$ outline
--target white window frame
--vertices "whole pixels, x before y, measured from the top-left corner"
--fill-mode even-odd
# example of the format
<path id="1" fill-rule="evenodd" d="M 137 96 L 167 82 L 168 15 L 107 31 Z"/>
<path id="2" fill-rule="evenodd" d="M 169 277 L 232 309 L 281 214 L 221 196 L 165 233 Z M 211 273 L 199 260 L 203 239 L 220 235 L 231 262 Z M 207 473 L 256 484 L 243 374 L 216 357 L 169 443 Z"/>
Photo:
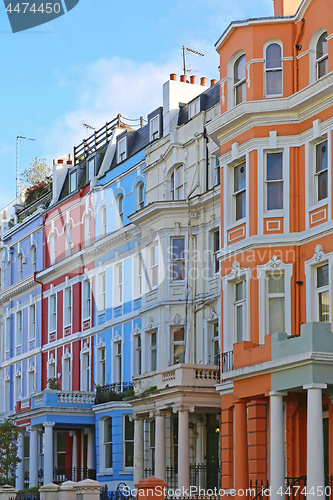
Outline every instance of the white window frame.
<path id="1" fill-rule="evenodd" d="M 98 385 L 103 386 L 106 384 L 106 348 L 105 343 L 101 341 L 96 347 L 97 347 L 97 359 L 98 363 L 97 368 L 97 381 Z M 104 352 L 104 356 L 103 358 L 103 354 Z M 103 379 L 104 376 L 104 381 Z"/>
<path id="2" fill-rule="evenodd" d="M 150 121 L 150 142 L 157 140 L 159 137 L 159 123 L 160 115 L 155 115 L 157 116 L 152 117 Z"/>
<path id="3" fill-rule="evenodd" d="M 123 193 L 119 193 L 116 198 L 116 204 L 117 214 L 116 212 L 117 218 L 117 229 L 121 228 L 123 227 L 124 217 L 124 197 Z"/>
<path id="4" fill-rule="evenodd" d="M 51 357 L 51 353 L 47 363 L 47 379 L 53 378 L 57 378 L 57 363 L 55 358 L 53 357 Z M 52 368 L 52 374 L 51 371 L 51 366 Z"/>
<path id="5" fill-rule="evenodd" d="M 27 387 L 28 397 L 29 397 L 36 392 L 36 376 L 35 367 L 33 366 L 29 366 L 28 371 L 28 389 Z"/>
<path id="6" fill-rule="evenodd" d="M 268 333 L 269 328 L 268 308 L 268 286 L 267 273 L 275 273 L 284 272 L 285 290 L 284 297 L 285 295 L 285 328 L 287 335 L 291 335 L 292 330 L 291 327 L 291 279 L 293 275 L 293 264 L 287 264 L 283 262 L 274 255 L 270 261 L 263 265 L 257 266 L 257 276 L 259 284 L 259 344 L 262 345 L 265 343 L 265 338 Z"/>
<path id="7" fill-rule="evenodd" d="M 87 161 L 87 182 L 90 182 L 95 176 L 95 157 L 91 158 Z M 91 171 L 91 166 L 92 168 L 92 172 Z M 92 176 L 91 173 L 93 174 Z"/>
<path id="8" fill-rule="evenodd" d="M 123 285 L 124 279 L 124 266 L 122 262 L 114 267 L 115 277 L 115 303 L 120 306 L 123 302 L 123 297 L 124 289 Z"/>
<path id="9" fill-rule="evenodd" d="M 64 316 L 63 314 L 64 322 L 64 328 L 65 328 L 72 325 L 73 319 L 73 297 L 72 288 L 73 287 L 69 286 L 64 289 Z"/>
<path id="10" fill-rule="evenodd" d="M 233 85 L 234 101 L 234 106 L 236 106 L 244 102 L 246 102 L 246 59 L 246 53 L 241 53 L 237 58 L 234 63 L 233 67 L 234 71 Z M 243 79 L 238 81 L 235 84 L 235 67 L 237 63 L 242 57 L 245 57 L 245 75 Z M 242 85 L 245 85 L 245 99 L 237 103 L 237 88 Z"/>
<path id="11" fill-rule="evenodd" d="M 235 284 L 241 281 L 245 281 L 246 285 L 246 294 L 245 313 L 246 321 L 244 327 L 244 340 L 246 341 L 250 340 L 250 292 L 251 272 L 251 268 L 246 268 L 242 269 L 238 261 L 234 261 L 232 267 L 230 274 L 222 278 L 223 302 L 223 329 L 224 333 L 223 338 L 223 346 L 221 346 L 222 352 L 228 352 L 233 350 L 233 345 L 237 339 L 236 334 L 236 329 L 234 309 L 235 297 Z M 232 315 L 229 311 L 233 311 Z"/>
<path id="12" fill-rule="evenodd" d="M 170 329 L 171 343 L 171 364 L 172 366 L 176 365 L 174 351 L 175 353 L 175 346 L 179 345 L 183 345 L 184 347 L 184 359 L 183 363 L 186 363 L 187 358 L 186 347 L 186 339 L 185 335 L 186 335 L 185 329 L 185 325 L 184 324 L 181 324 L 177 325 L 172 325 Z M 179 329 L 183 329 L 184 331 L 184 340 L 182 341 L 174 341 L 174 331 L 178 330 Z"/>
<path id="13" fill-rule="evenodd" d="M 73 390 L 72 389 L 72 370 L 73 366 L 72 359 L 72 353 L 66 350 L 62 357 L 62 390 L 69 391 Z M 68 362 L 70 366 L 70 370 L 68 371 L 65 369 Z M 64 385 L 68 385 L 65 388 Z"/>
<path id="14" fill-rule="evenodd" d="M 134 261 L 134 276 L 136 276 L 136 278 L 134 284 L 134 288 L 135 296 L 138 298 L 142 296 L 144 292 L 144 275 L 143 268 L 144 264 L 143 257 L 141 252 L 140 252 L 135 256 Z"/>
<path id="15" fill-rule="evenodd" d="M 318 280 L 318 269 L 327 265 L 328 267 L 328 284 L 321 287 L 316 287 L 317 300 L 318 306 L 318 321 L 320 321 L 320 317 L 319 298 L 320 294 L 323 293 L 328 292 L 328 296 L 329 296 L 330 286 L 330 282 L 332 279 L 330 280 L 330 271 L 329 264 L 328 262 L 324 262 L 319 266 L 317 266 L 316 270 L 317 278 Z M 327 322 L 330 322 L 331 312 L 329 307 L 329 321 Z"/>
<path id="16" fill-rule="evenodd" d="M 23 312 L 22 310 L 18 310 L 15 315 L 15 347 L 21 347 L 23 342 Z M 17 341 L 21 340 L 20 341 L 20 342 Z"/>
<path id="17" fill-rule="evenodd" d="M 171 173 L 170 178 L 170 199 L 173 201 L 184 200 L 185 198 L 185 172 L 184 165 L 182 164 L 177 166 L 176 166 Z M 181 183 L 178 179 L 178 175 L 177 173 L 181 171 L 182 169 L 182 181 Z"/>
<path id="18" fill-rule="evenodd" d="M 65 231 L 65 235 L 64 233 L 65 239 L 65 257 L 68 257 L 72 255 L 72 226 L 69 222 L 69 224 L 66 224 Z"/>
<path id="19" fill-rule="evenodd" d="M 32 245 L 30 249 L 30 267 L 31 273 L 32 275 L 35 271 L 36 273 L 37 261 L 37 250 L 35 245 Z"/>
<path id="20" fill-rule="evenodd" d="M 102 205 L 100 209 L 100 236 L 102 237 L 106 235 L 107 233 L 107 209 L 106 205 Z"/>
<path id="21" fill-rule="evenodd" d="M 265 212 L 267 215 L 276 214 L 283 214 L 285 206 L 285 198 L 284 193 L 285 193 L 284 170 L 284 149 L 278 149 L 270 151 L 266 150 L 264 153 L 264 161 L 265 169 L 264 173 L 265 183 Z M 279 154 L 282 153 L 282 178 L 277 180 L 268 180 L 267 175 L 268 155 L 273 154 Z M 282 188 L 283 192 L 282 193 L 283 207 L 279 209 L 268 209 L 268 205 L 267 201 L 268 197 L 267 195 L 268 191 L 268 186 L 274 183 L 282 183 Z"/>
<path id="22" fill-rule="evenodd" d="M 136 210 L 140 210 L 144 208 L 144 202 L 145 204 L 144 197 L 144 184 L 141 180 L 136 186 Z"/>
<path id="23" fill-rule="evenodd" d="M 22 379 L 22 375 L 20 371 L 16 371 L 14 379 L 14 391 L 15 405 L 22 396 L 23 383 Z"/>
<path id="24" fill-rule="evenodd" d="M 81 372 L 80 381 L 80 390 L 86 392 L 90 392 L 91 390 L 91 369 L 93 368 L 91 365 L 91 352 L 89 347 L 85 346 L 81 351 L 80 353 L 81 369 L 80 374 Z M 88 381 L 88 387 L 86 387 L 87 383 Z M 88 359 L 88 364 L 87 362 Z"/>
<path id="25" fill-rule="evenodd" d="M 158 370 L 158 331 L 156 330 L 152 330 L 154 331 L 149 332 L 149 364 L 150 372 L 153 372 Z M 153 363 L 153 355 L 155 358 L 155 369 L 152 368 L 154 368 Z M 153 335 L 155 335 L 155 344 L 153 344 Z"/>
<path id="26" fill-rule="evenodd" d="M 330 185 L 329 183 L 330 179 L 329 170 L 330 162 L 329 155 L 330 151 L 328 138 L 326 137 L 325 139 L 315 143 L 314 145 L 315 147 L 315 163 L 314 167 L 315 173 L 314 171 L 315 189 L 315 198 L 316 204 L 325 203 L 327 203 L 330 192 Z M 327 144 L 327 167 L 326 169 L 319 172 L 316 171 L 317 159 L 317 148 L 319 145 L 324 143 L 325 141 Z M 325 172 L 327 172 L 327 195 L 326 197 L 319 200 L 319 176 L 323 174 Z"/>
<path id="27" fill-rule="evenodd" d="M 141 333 L 138 333 L 138 334 L 134 336 L 135 346 L 135 354 L 134 352 L 135 357 L 134 362 L 134 366 L 135 376 L 139 376 L 142 375 L 142 370 L 143 362 L 142 364 L 143 358 L 143 354 L 142 337 Z"/>
<path id="28" fill-rule="evenodd" d="M 36 304 L 34 303 L 29 306 L 29 341 L 32 341 L 36 339 L 37 328 L 36 313 Z M 33 332 L 33 336 L 32 334 Z"/>
<path id="29" fill-rule="evenodd" d="M 209 255 L 210 262 L 209 263 L 210 274 L 211 278 L 213 278 L 219 274 L 220 270 L 220 264 L 217 258 L 220 248 L 221 241 L 220 228 L 216 227 L 210 231 L 209 235 L 210 245 L 209 249 L 213 249 L 213 250 L 212 254 L 211 251 L 207 252 L 207 255 Z M 218 233 L 218 247 L 216 250 L 216 233 Z"/>
<path id="30" fill-rule="evenodd" d="M 134 465 L 134 435 L 133 435 L 133 466 L 126 466 L 126 444 L 127 442 L 132 443 L 132 440 L 130 440 L 126 441 L 125 436 L 126 438 L 126 417 L 128 417 L 128 421 L 132 421 L 130 419 L 131 418 L 131 414 L 123 414 L 123 421 L 122 419 L 123 425 L 122 427 L 123 431 L 123 448 L 122 452 L 123 462 L 123 471 L 125 471 L 129 473 L 133 471 Z M 131 422 L 133 422 L 133 427 L 134 425 L 134 421 Z"/>
<path id="31" fill-rule="evenodd" d="M 51 265 L 52 265 L 56 264 L 57 260 L 57 235 L 55 231 L 51 236 L 50 247 L 50 257 Z"/>
<path id="32" fill-rule="evenodd" d="M 91 243 L 91 226 L 92 218 L 90 214 L 87 214 L 85 218 L 85 237 L 86 245 L 90 245 Z"/>
<path id="33" fill-rule="evenodd" d="M 242 223 L 246 220 L 248 212 L 248 205 L 247 207 L 248 201 L 248 164 L 247 160 L 243 159 L 242 161 L 238 162 L 232 166 L 232 203 L 233 209 L 232 213 L 233 223 L 238 225 Z M 235 169 L 241 165 L 245 165 L 245 187 L 235 192 Z M 245 215 L 237 220 L 236 218 L 236 206 L 237 208 L 236 202 L 237 196 L 245 192 Z"/>
<path id="34" fill-rule="evenodd" d="M 197 115 L 201 111 L 200 106 L 200 97 L 197 97 L 195 100 L 190 103 L 188 109 L 189 119 L 190 119 Z"/>
<path id="35" fill-rule="evenodd" d="M 84 280 L 82 285 L 83 287 L 83 292 L 82 296 L 83 300 L 83 304 L 82 311 L 83 321 L 87 320 L 91 318 L 91 306 L 92 302 L 91 297 L 91 283 L 90 279 L 85 279 L 87 280 Z"/>
<path id="36" fill-rule="evenodd" d="M 305 201 L 306 207 L 306 211 L 308 212 L 327 205 L 329 214 L 331 210 L 331 178 L 332 180 L 331 171 L 331 150 L 332 146 L 331 137 L 331 133 L 327 133 L 328 131 L 318 129 L 320 130 L 313 134 L 316 135 L 313 139 L 306 143 L 305 152 L 305 181 L 306 197 Z M 318 186 L 316 177 L 316 146 L 322 142 L 327 141 L 328 153 L 328 197 L 318 201 Z M 306 224 L 308 229 L 310 224 L 309 217 L 306 217 Z"/>
<path id="37" fill-rule="evenodd" d="M 264 97 L 267 98 L 282 97 L 283 95 L 283 87 L 284 89 L 283 82 L 283 45 L 281 41 L 277 39 L 273 39 L 268 41 L 264 44 Z M 281 67 L 279 68 L 266 68 L 266 61 L 267 55 L 266 55 L 268 47 L 273 44 L 276 44 L 280 46 L 281 52 Z M 270 72 L 281 72 L 282 74 L 282 90 L 280 94 L 268 94 L 267 91 L 267 82 L 266 75 Z"/>
<path id="38" fill-rule="evenodd" d="M 170 274 L 170 282 L 173 283 L 183 283 L 185 280 L 187 269 L 186 254 L 187 250 L 186 247 L 187 241 L 185 237 L 186 236 L 181 235 L 179 236 L 172 236 L 170 239 L 170 246 L 171 250 L 173 247 L 173 240 L 176 239 L 183 239 L 184 243 L 184 255 L 183 259 L 174 259 L 172 250 L 170 254 L 169 253 Z M 184 261 L 184 275 L 183 279 L 174 279 L 173 276 L 173 262 L 176 261 Z"/>
<path id="39" fill-rule="evenodd" d="M 102 312 L 106 310 L 106 299 L 107 301 L 106 292 L 106 271 L 104 271 L 98 274 L 98 280 L 99 300 L 99 312 Z"/>
<path id="40" fill-rule="evenodd" d="M 157 243 L 153 245 L 152 245 L 149 250 L 150 254 L 150 284 L 152 289 L 158 287 L 159 281 L 159 244 Z M 157 263 L 156 260 L 156 251 L 157 253 Z"/>
<path id="41" fill-rule="evenodd" d="M 21 281 L 23 278 L 23 257 L 21 253 L 19 253 L 17 257 L 17 281 Z"/>
<path id="42" fill-rule="evenodd" d="M 11 345 L 11 341 L 10 343 L 11 338 L 11 334 L 10 336 L 11 330 L 11 318 L 9 314 L 6 318 L 5 323 L 5 351 L 6 353 L 10 353 Z"/>
<path id="43" fill-rule="evenodd" d="M 54 293 L 49 296 L 49 333 L 53 333 L 57 331 L 57 293 Z M 55 310 L 51 307 L 53 300 L 55 305 Z M 56 327 L 54 329 L 53 326 L 55 326 Z M 55 325 L 54 324 L 55 321 Z"/>
<path id="44" fill-rule="evenodd" d="M 117 147 L 118 157 L 118 163 L 120 163 L 126 160 L 127 156 L 126 152 L 127 146 L 126 136 L 124 137 L 118 141 Z"/>
<path id="45" fill-rule="evenodd" d="M 325 54 L 321 57 L 317 59 L 317 47 L 320 39 L 326 32 L 326 39 L 328 42 L 327 37 L 329 36 L 327 31 L 322 31 L 317 40 L 315 49 L 316 67 L 316 79 L 319 80 L 322 78 L 324 78 L 328 73 L 328 69 L 327 72 L 321 77 L 319 77 L 319 64 L 323 61 L 327 59 L 328 61 L 328 56 L 329 56 L 328 51 L 327 49 L 327 54 Z"/>
<path id="46" fill-rule="evenodd" d="M 279 277 L 283 275 L 284 285 L 285 290 L 286 288 L 285 277 L 284 270 L 280 269 L 276 270 L 278 271 L 271 270 L 273 271 L 267 271 L 266 274 L 266 281 L 267 279 L 266 288 L 267 292 L 266 311 L 266 312 L 267 323 L 266 328 L 268 327 L 269 330 L 269 319 L 270 321 L 269 312 L 269 300 L 271 299 L 275 299 L 282 298 L 284 301 L 284 309 L 286 308 L 285 297 L 285 291 L 283 292 L 269 292 L 269 277 L 271 276 L 275 276 Z M 276 333 L 285 333 L 283 332 L 271 332 L 271 334 Z M 268 335 L 269 333 L 266 329 L 266 334 Z"/>
<path id="47" fill-rule="evenodd" d="M 242 279 L 234 283 L 234 322 L 235 326 L 234 333 L 234 343 L 242 342 L 246 340 L 247 330 L 248 332 L 247 325 L 247 309 L 246 280 Z M 242 337 L 240 341 L 238 338 L 238 331 L 237 316 L 237 312 L 240 307 L 242 311 Z M 242 298 L 237 301 L 237 287 L 242 287 Z"/>
<path id="48" fill-rule="evenodd" d="M 331 323 L 332 320 L 332 278 L 333 253 L 324 253 L 322 245 L 318 244 L 315 249 L 313 257 L 309 260 L 305 262 L 306 290 L 306 323 L 319 321 L 319 306 L 317 296 L 317 268 L 322 266 L 324 264 L 328 263 L 329 267 L 329 318 Z"/>
<path id="49" fill-rule="evenodd" d="M 105 424 L 108 419 L 111 418 L 112 426 L 112 439 L 113 437 L 113 424 L 112 417 L 108 416 L 104 417 L 99 420 L 99 444 L 100 450 L 104 450 L 100 454 L 100 465 L 101 471 L 99 472 L 107 472 L 109 476 L 113 474 L 113 440 L 110 442 L 105 442 L 104 437 L 105 436 L 104 429 Z M 112 454 L 112 465 L 110 468 L 106 468 L 105 457 L 105 444 L 111 444 Z"/>
<path id="50" fill-rule="evenodd" d="M 123 383 L 124 365 L 123 341 L 123 337 L 117 337 L 113 339 L 112 347 L 113 353 L 113 378 L 112 383 Z M 120 351 L 118 350 L 120 345 Z M 120 367 L 119 365 L 120 362 Z"/>
<path id="51" fill-rule="evenodd" d="M 70 173 L 69 178 L 69 192 L 70 194 L 76 191 L 77 189 L 77 170 L 74 170 L 74 171 Z"/>

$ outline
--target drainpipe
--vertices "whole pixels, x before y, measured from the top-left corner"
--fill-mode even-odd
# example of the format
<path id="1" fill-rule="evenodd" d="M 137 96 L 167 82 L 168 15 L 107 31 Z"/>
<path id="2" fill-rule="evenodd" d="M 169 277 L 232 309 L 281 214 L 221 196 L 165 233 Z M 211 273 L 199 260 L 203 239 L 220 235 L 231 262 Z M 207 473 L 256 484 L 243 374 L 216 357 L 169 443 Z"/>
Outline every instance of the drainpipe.
<path id="1" fill-rule="evenodd" d="M 37 271 L 34 271 L 34 282 L 41 285 L 41 330 L 40 347 L 42 347 L 43 340 L 42 335 L 43 335 L 44 319 L 44 313 L 43 298 L 44 284 L 36 279 L 37 273 Z M 43 215 L 42 229 L 43 233 L 43 260 L 44 262 L 45 236 L 45 215 Z"/>
<path id="2" fill-rule="evenodd" d="M 301 45 L 299 45 L 300 39 L 301 39 L 305 21 L 304 17 L 301 21 L 297 22 L 296 27 L 296 36 L 294 45 L 293 49 L 294 65 L 294 78 L 293 93 L 296 93 L 298 90 L 298 66 L 297 51 L 301 50 Z"/>

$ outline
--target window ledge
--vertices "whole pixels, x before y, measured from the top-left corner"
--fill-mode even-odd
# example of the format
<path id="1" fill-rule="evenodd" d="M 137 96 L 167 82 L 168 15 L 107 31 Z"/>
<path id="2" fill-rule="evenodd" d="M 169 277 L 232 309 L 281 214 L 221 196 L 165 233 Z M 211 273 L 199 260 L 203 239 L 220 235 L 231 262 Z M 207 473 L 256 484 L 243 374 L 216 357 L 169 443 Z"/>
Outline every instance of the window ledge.
<path id="1" fill-rule="evenodd" d="M 320 208 L 329 204 L 329 199 L 328 197 L 316 203 L 309 206 L 309 211 L 312 211 L 316 209 Z"/>
<path id="2" fill-rule="evenodd" d="M 227 225 L 226 230 L 228 231 L 244 224 L 247 222 L 247 218 L 245 216 L 244 218 L 240 219 L 237 221 Z"/>

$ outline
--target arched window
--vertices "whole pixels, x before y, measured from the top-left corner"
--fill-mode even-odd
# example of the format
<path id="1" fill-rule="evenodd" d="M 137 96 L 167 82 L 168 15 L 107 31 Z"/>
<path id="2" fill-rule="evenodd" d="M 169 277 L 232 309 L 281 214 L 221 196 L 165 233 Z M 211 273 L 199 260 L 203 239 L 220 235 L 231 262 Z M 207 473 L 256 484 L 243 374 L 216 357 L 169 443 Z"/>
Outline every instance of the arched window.
<path id="1" fill-rule="evenodd" d="M 117 199 L 117 205 L 119 217 L 119 222 L 118 226 L 121 227 L 123 226 L 123 196 L 124 195 L 120 194 Z"/>
<path id="2" fill-rule="evenodd" d="M 234 93 L 235 105 L 239 104 L 246 101 L 246 71 L 245 67 L 246 57 L 243 53 L 237 60 L 234 65 Z"/>
<path id="3" fill-rule="evenodd" d="M 171 199 L 174 200 L 179 200 L 184 199 L 184 174 L 183 165 L 181 165 L 174 170 L 171 175 L 171 185 L 170 189 Z"/>
<path id="4" fill-rule="evenodd" d="M 31 273 L 34 273 L 36 270 L 36 261 L 37 257 L 36 252 L 36 247 L 33 245 L 30 250 L 30 267 Z"/>
<path id="5" fill-rule="evenodd" d="M 106 208 L 104 205 L 101 209 L 100 214 L 100 233 L 101 237 L 106 235 L 107 229 L 107 215 Z"/>
<path id="6" fill-rule="evenodd" d="M 66 226 L 65 233 L 65 256 L 67 257 L 71 255 L 72 253 L 72 226 L 71 224 L 67 224 Z"/>
<path id="7" fill-rule="evenodd" d="M 282 53 L 281 46 L 275 42 L 268 45 L 266 49 L 265 64 L 265 96 L 282 96 Z"/>
<path id="8" fill-rule="evenodd" d="M 17 258 L 17 277 L 18 281 L 22 280 L 23 278 L 23 265 L 22 254 L 19 254 Z"/>
<path id="9" fill-rule="evenodd" d="M 137 210 L 144 208 L 144 186 L 143 182 L 139 182 L 136 188 L 137 192 Z"/>
<path id="10" fill-rule="evenodd" d="M 317 43 L 316 50 L 316 59 L 317 75 L 317 79 L 318 79 L 324 76 L 328 73 L 328 49 L 327 32 L 325 31 L 320 37 Z"/>

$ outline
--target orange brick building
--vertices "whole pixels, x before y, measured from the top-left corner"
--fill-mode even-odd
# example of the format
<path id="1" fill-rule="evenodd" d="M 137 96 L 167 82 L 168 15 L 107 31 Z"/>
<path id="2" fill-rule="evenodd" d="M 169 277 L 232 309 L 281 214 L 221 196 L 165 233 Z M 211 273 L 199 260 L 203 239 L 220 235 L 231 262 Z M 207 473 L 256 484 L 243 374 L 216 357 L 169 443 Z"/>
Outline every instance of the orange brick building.
<path id="1" fill-rule="evenodd" d="M 333 218 L 332 195 L 333 81 L 333 7 L 331 0 L 275 0 L 275 17 L 237 21 L 230 25 L 215 45 L 220 57 L 221 115 L 207 126 L 209 135 L 220 148 L 221 184 L 221 242 L 220 261 L 222 281 L 222 382 L 218 388 L 222 398 L 221 452 L 223 488 L 248 488 L 250 482 L 269 480 L 272 498 L 282 498 L 278 492 L 287 477 L 301 484 L 300 478 L 318 497 L 328 474 L 333 473 L 333 407 L 330 396 L 333 392 L 333 336 L 331 332 L 332 310 Z"/>

